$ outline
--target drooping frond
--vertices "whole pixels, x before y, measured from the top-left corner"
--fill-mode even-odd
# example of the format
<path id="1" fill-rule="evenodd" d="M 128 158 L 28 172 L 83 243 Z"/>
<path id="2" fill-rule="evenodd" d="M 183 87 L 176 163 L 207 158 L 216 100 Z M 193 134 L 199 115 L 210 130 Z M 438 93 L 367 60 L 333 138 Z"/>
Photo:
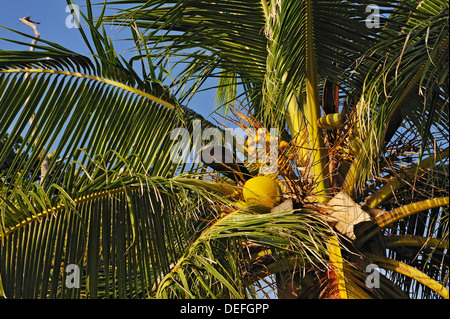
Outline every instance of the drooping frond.
<path id="1" fill-rule="evenodd" d="M 206 198 L 202 188 L 171 179 L 150 176 L 144 172 L 136 173 L 132 167 L 133 157 L 125 159 L 113 151 L 82 168 L 82 173 L 73 176 L 74 170 L 66 170 L 65 179 L 73 178 L 80 195 L 70 196 L 66 193 L 51 197 L 38 184 L 34 184 L 29 193 L 17 192 L 2 196 L 1 203 L 3 213 L 0 256 L 1 260 L 0 277 L 3 287 L 2 294 L 9 298 L 145 298 L 154 296 L 156 288 L 163 277 L 183 254 L 190 241 L 200 233 L 203 222 L 199 222 L 199 218 L 208 219 L 218 215 L 215 205 L 221 200 L 218 196 L 213 203 L 209 194 Z M 105 158 L 109 158 L 114 167 L 107 169 L 102 167 Z M 75 268 L 79 277 L 70 277 Z M 62 190 L 57 184 L 49 186 Z"/>

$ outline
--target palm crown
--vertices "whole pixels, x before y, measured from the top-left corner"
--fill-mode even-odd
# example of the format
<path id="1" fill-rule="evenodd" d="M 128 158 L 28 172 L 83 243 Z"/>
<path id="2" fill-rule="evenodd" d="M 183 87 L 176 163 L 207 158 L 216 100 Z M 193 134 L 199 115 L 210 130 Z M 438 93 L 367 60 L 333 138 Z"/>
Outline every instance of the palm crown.
<path id="1" fill-rule="evenodd" d="M 107 1 L 103 6 L 128 5 L 111 16 L 94 17 L 91 3 L 87 0 L 83 16 L 86 23 L 80 31 L 92 55 L 87 57 L 40 38 L 9 30 L 24 41 L 8 40 L 25 45 L 24 51 L 0 51 L 1 164 L 0 295 L 10 298 L 112 297 L 121 298 L 238 298 L 261 297 L 273 289 L 280 298 L 448 298 L 448 3 L 440 0 L 350 3 L 346 1 L 167 1 Z M 242 191 L 259 192 L 245 182 L 265 172 L 263 163 L 247 161 L 186 163 L 183 158 L 170 156 L 179 141 L 173 138 L 173 131 L 185 128 L 191 141 L 198 130 L 217 129 L 224 134 L 232 124 L 247 132 L 275 128 L 281 142 L 275 145 L 271 135 L 265 141 L 250 133 L 233 156 L 248 158 L 254 145 L 276 148 L 277 171 L 266 174 L 280 185 L 282 193 L 266 212 L 244 198 Z M 203 118 L 188 101 L 213 79 L 217 79 L 217 105 L 228 120 L 216 125 Z M 117 54 L 103 27 L 109 23 L 128 27 L 136 55 L 128 61 Z M 368 5 L 380 6 L 390 16 L 382 18 L 380 28 L 367 28 L 364 22 Z M 69 284 L 68 264 L 80 268 L 79 288 L 73 289 Z M 385 270 L 376 283 L 368 281 L 368 266 Z M 169 58 L 177 62 L 171 74 Z"/>

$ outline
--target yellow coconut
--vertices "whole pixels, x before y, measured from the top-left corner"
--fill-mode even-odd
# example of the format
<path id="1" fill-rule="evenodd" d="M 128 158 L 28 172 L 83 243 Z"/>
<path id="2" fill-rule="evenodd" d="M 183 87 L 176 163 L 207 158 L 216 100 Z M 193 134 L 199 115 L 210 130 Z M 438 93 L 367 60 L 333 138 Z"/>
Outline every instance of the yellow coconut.
<path id="1" fill-rule="evenodd" d="M 251 205 L 254 210 L 261 213 L 267 213 L 280 202 L 282 193 L 281 189 L 278 183 L 273 179 L 269 177 L 265 176 L 258 176 L 253 178 L 252 178 L 245 183 L 243 190 L 243 195 L 245 202 Z"/>

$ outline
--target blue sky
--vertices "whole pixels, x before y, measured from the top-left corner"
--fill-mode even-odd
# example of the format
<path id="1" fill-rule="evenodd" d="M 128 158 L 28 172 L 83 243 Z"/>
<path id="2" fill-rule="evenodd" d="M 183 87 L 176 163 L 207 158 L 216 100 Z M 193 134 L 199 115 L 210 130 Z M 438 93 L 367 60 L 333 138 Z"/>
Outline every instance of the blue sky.
<path id="1" fill-rule="evenodd" d="M 33 30 L 19 21 L 20 18 L 31 15 L 31 20 L 40 22 L 38 28 L 42 39 L 57 43 L 75 52 L 87 55 L 90 54 L 77 28 L 70 28 L 66 27 L 66 22 L 69 12 L 66 12 L 67 4 L 65 0 L 0 0 L 0 26 L 7 27 L 27 34 L 34 35 Z M 215 91 L 208 91 L 206 92 L 201 92 L 190 102 L 189 107 L 206 117 L 214 110 L 214 106 Z M 129 57 L 131 55 L 126 51 L 133 45 L 129 42 L 117 41 L 114 43 L 118 53 Z M 0 49 L 5 50 L 28 50 L 28 47 L 24 47 L 6 42 L 0 40 Z M 7 30 L 0 28 L 0 38 L 5 38 L 28 41 L 30 40 L 21 37 Z M 106 27 L 113 40 L 118 40 L 125 35 L 119 33 L 117 28 L 113 27 Z M 74 1 L 79 5 L 82 11 L 85 1 Z"/>
<path id="2" fill-rule="evenodd" d="M 71 29 L 67 28 L 65 22 L 68 15 L 66 11 L 66 0 L 16 0 L 10 1 L 4 0 L 0 0 L 0 25 L 26 33 L 33 35 L 33 30 L 19 21 L 20 18 L 31 15 L 31 20 L 40 22 L 38 28 L 42 38 L 62 45 L 80 53 L 86 53 L 88 52 L 84 46 L 80 35 L 77 29 Z M 0 37 L 6 37 L 11 38 L 11 33 L 5 30 L 0 29 Z M 19 48 L 16 46 L 11 46 L 2 41 L 0 44 L 1 49 Z"/>

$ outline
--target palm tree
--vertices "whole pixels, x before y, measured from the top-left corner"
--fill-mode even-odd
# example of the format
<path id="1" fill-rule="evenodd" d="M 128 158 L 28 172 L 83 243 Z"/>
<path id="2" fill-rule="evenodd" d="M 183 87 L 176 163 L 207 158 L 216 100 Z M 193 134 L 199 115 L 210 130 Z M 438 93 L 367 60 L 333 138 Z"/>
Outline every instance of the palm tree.
<path id="1" fill-rule="evenodd" d="M 93 56 L 86 57 L 42 39 L 32 44 L 34 51 L 0 51 L 0 136 L 4 136 L 0 156 L 2 185 L 1 194 L 0 295 L 10 298 L 258 298 L 272 290 L 281 298 L 448 298 L 448 3 L 439 0 L 350 3 L 346 1 L 198 1 L 149 1 L 108 1 L 108 5 L 128 5 L 113 16 L 94 17 L 90 1 L 86 1 L 85 26 L 79 30 Z M 186 128 L 193 138 L 196 123 L 226 131 L 226 123 L 215 126 L 187 106 L 191 97 L 209 84 L 211 79 L 217 79 L 217 103 L 229 120 L 243 129 L 276 128 L 285 144 L 279 143 L 278 170 L 270 176 L 283 187 L 282 203 L 264 214 L 242 198 L 246 180 L 263 173 L 260 163 L 237 166 L 174 162 L 170 154 L 178 141 L 170 138 L 176 128 Z M 103 27 L 108 22 L 129 28 L 136 55 L 128 61 L 117 54 Z M 366 28 L 367 5 L 378 5 L 384 12 L 381 28 Z M 245 170 L 246 179 L 233 179 Z M 242 149 L 248 155 L 250 138 Z M 39 40 L 14 30 L 16 35 Z M 73 276 L 72 269 L 79 269 L 79 277 Z"/>

